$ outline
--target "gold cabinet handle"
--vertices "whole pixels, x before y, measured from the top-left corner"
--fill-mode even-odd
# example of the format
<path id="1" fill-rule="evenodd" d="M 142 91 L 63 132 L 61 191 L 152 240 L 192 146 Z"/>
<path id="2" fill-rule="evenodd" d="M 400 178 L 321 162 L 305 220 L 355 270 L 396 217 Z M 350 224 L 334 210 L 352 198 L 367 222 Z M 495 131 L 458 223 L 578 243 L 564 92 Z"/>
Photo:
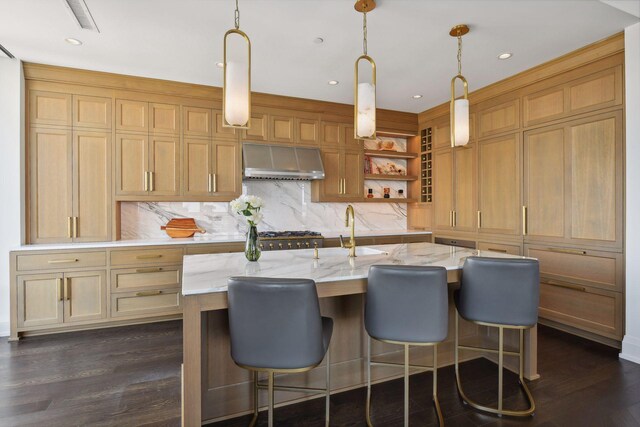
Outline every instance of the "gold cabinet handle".
<path id="1" fill-rule="evenodd" d="M 155 259 L 160 258 L 163 256 L 160 254 L 150 254 L 148 255 L 137 255 L 136 258 L 141 260 L 144 259 Z"/>
<path id="2" fill-rule="evenodd" d="M 552 252 L 569 254 L 580 255 L 586 255 L 588 251 L 575 249 L 555 248 L 549 247 L 548 250 Z"/>
<path id="3" fill-rule="evenodd" d="M 585 287 L 583 286 L 576 285 L 547 279 L 548 280 L 541 280 L 541 283 L 562 288 L 564 288 L 574 290 L 581 292 L 585 292 L 587 291 Z"/>
<path id="4" fill-rule="evenodd" d="M 150 171 L 149 174 L 149 191 L 153 192 L 154 190 L 155 192 L 155 173 L 154 171 Z"/>
<path id="5" fill-rule="evenodd" d="M 59 279 L 59 285 L 57 290 L 58 298 L 59 301 L 63 301 L 64 299 L 63 295 L 64 293 L 64 280 L 61 276 Z"/>
<path id="6" fill-rule="evenodd" d="M 522 206 L 522 219 L 523 235 L 525 235 L 526 236 L 528 232 L 527 219 L 527 208 L 526 206 Z"/>
<path id="7" fill-rule="evenodd" d="M 450 211 L 449 218 L 449 226 L 452 227 L 453 227 L 453 211 Z"/>
<path id="8" fill-rule="evenodd" d="M 481 227 L 481 212 L 479 209 L 477 212 L 477 228 L 480 229 Z"/>
<path id="9" fill-rule="evenodd" d="M 212 177 L 212 173 L 208 174 L 208 192 L 212 192 L 213 190 Z"/>
<path id="10" fill-rule="evenodd" d="M 496 252 L 507 253 L 507 250 L 503 249 L 493 248 L 488 248 L 487 250 Z"/>
<path id="11" fill-rule="evenodd" d="M 137 292 L 136 295 L 137 296 L 151 296 L 158 295 L 162 294 L 162 291 L 145 291 L 141 292 Z"/>
<path id="12" fill-rule="evenodd" d="M 343 195 L 346 195 L 346 185 L 347 181 L 346 178 L 343 178 Z"/>
<path id="13" fill-rule="evenodd" d="M 217 187 L 217 175 L 215 172 L 212 176 L 213 184 L 213 191 L 214 193 L 218 191 Z"/>
<path id="14" fill-rule="evenodd" d="M 78 217 L 73 217 L 73 238 L 77 238 L 78 236 Z"/>
<path id="15" fill-rule="evenodd" d="M 455 209 L 453 212 L 453 227 L 455 228 L 457 224 L 457 215 Z"/>
<path id="16" fill-rule="evenodd" d="M 71 298 L 70 290 L 69 285 L 69 281 L 68 277 L 64 277 L 64 299 L 66 300 L 70 300 Z"/>
<path id="17" fill-rule="evenodd" d="M 73 237 L 72 232 L 72 217 L 68 217 L 67 228 L 68 239 Z"/>
<path id="18" fill-rule="evenodd" d="M 160 272 L 164 269 L 161 268 L 142 268 L 134 270 L 137 273 L 145 273 Z"/>
<path id="19" fill-rule="evenodd" d="M 149 191 L 149 173 L 150 172 L 146 171 L 144 173 L 144 190 L 145 192 Z"/>
<path id="20" fill-rule="evenodd" d="M 341 195 L 343 194 L 342 189 L 342 178 L 340 178 L 339 181 L 339 194 Z"/>
<path id="21" fill-rule="evenodd" d="M 47 260 L 48 264 L 57 264 L 70 263 L 77 262 L 80 260 L 78 259 L 62 259 L 58 260 Z"/>

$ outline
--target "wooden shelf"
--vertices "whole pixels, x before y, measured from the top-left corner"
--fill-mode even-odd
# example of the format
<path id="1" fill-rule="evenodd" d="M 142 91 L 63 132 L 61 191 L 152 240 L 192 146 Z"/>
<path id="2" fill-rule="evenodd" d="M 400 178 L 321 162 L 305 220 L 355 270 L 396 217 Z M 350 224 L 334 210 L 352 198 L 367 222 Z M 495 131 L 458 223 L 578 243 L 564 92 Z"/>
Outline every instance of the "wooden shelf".
<path id="1" fill-rule="evenodd" d="M 415 199 L 409 198 L 386 198 L 376 197 L 374 198 L 364 198 L 363 202 L 374 203 L 415 203 L 419 200 Z"/>
<path id="2" fill-rule="evenodd" d="M 417 158 L 419 153 L 403 152 L 393 151 L 387 150 L 364 150 L 364 155 L 372 157 L 393 158 L 408 159 Z"/>
<path id="3" fill-rule="evenodd" d="M 418 176 L 398 175 L 376 174 L 365 174 L 364 177 L 365 180 L 379 180 L 402 181 L 414 181 L 418 179 Z"/>

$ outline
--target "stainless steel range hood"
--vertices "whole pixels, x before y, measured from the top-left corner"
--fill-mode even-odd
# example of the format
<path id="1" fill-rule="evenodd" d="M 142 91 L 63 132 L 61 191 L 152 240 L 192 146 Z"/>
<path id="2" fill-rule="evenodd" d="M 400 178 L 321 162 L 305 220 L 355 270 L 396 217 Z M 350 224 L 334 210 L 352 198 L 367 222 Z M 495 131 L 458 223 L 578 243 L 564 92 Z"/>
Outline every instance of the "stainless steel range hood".
<path id="1" fill-rule="evenodd" d="M 244 142 L 243 147 L 243 177 L 247 179 L 273 179 L 296 180 L 309 180 L 324 179 L 325 175 L 319 148 L 307 147 L 300 147 L 281 145 L 272 145 Z"/>

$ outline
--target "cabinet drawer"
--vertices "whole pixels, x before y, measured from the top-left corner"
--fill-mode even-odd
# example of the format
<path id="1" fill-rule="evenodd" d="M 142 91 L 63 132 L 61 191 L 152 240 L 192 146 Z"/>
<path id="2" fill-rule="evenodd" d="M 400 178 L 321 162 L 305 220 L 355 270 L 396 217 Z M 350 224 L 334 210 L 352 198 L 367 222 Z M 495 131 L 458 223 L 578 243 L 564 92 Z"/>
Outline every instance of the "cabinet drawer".
<path id="1" fill-rule="evenodd" d="M 377 245 L 393 244 L 397 244 L 401 242 L 401 237 L 399 236 L 384 236 L 380 237 L 375 237 L 373 242 Z M 358 239 L 357 243 L 361 245 L 362 245 L 366 244 L 359 241 L 362 239 Z"/>
<path id="2" fill-rule="evenodd" d="M 605 291 L 580 285 L 574 285 L 542 278 L 540 288 L 540 296 L 539 317 L 551 320 L 570 326 L 618 340 L 622 338 L 622 294 L 618 292 Z"/>
<path id="3" fill-rule="evenodd" d="M 111 266 L 145 264 L 181 264 L 183 256 L 183 248 L 168 249 L 160 248 L 158 249 L 119 250 L 111 251 Z"/>
<path id="4" fill-rule="evenodd" d="M 553 279 L 611 290 L 622 290 L 623 284 L 623 275 L 622 254 L 569 248 L 534 246 L 526 246 L 526 256 L 537 258 L 540 264 L 540 273 L 541 277 Z"/>
<path id="5" fill-rule="evenodd" d="M 514 255 L 521 255 L 522 253 L 521 247 L 517 245 L 513 245 L 497 243 L 483 242 L 478 242 L 478 249 L 482 251 L 490 251 L 509 254 Z"/>
<path id="6" fill-rule="evenodd" d="M 144 290 L 152 288 L 156 290 L 158 289 L 175 288 L 180 287 L 182 270 L 180 266 L 172 266 L 168 267 L 152 267 L 129 269 L 111 270 L 111 288 L 112 292 L 120 292 L 138 290 Z"/>
<path id="7" fill-rule="evenodd" d="M 17 271 L 35 270 L 58 269 L 93 267 L 102 267 L 106 265 L 106 252 L 102 251 L 98 252 L 75 252 L 53 253 L 26 255 L 17 255 Z"/>
<path id="8" fill-rule="evenodd" d="M 134 292 L 120 293 L 112 294 L 111 299 L 111 317 L 135 316 L 160 315 L 180 313 L 182 310 L 181 291 L 178 289 L 170 290 L 149 290 Z"/>
<path id="9" fill-rule="evenodd" d="M 431 235 L 429 234 L 422 234 L 420 235 L 414 235 L 402 236 L 401 241 L 403 243 L 414 243 L 431 242 Z"/>
<path id="10" fill-rule="evenodd" d="M 200 245 L 186 246 L 186 255 L 208 254 L 221 253 L 243 252 L 244 250 L 245 243 L 228 243 L 223 244 Z"/>

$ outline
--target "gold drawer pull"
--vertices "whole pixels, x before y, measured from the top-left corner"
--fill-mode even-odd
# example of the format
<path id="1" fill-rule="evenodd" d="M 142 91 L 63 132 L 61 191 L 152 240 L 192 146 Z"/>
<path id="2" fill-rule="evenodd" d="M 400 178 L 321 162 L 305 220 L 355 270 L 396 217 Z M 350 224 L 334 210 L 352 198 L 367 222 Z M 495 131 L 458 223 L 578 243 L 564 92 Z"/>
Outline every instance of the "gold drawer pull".
<path id="1" fill-rule="evenodd" d="M 543 281 L 541 279 L 541 283 L 553 286 L 569 289 L 578 291 L 582 292 L 586 292 L 586 288 L 584 286 L 580 286 L 567 283 L 559 282 L 551 280 L 547 280 Z"/>
<path id="2" fill-rule="evenodd" d="M 488 248 L 487 250 L 496 252 L 507 253 L 507 250 L 503 249 L 493 248 Z"/>
<path id="3" fill-rule="evenodd" d="M 77 262 L 80 260 L 78 259 L 63 259 L 59 260 L 48 260 L 48 264 L 59 264 L 68 263 Z"/>
<path id="4" fill-rule="evenodd" d="M 141 259 L 139 260 L 146 259 L 155 259 L 160 258 L 163 256 L 160 254 L 156 254 L 154 255 L 140 255 L 136 256 L 136 259 Z"/>
<path id="5" fill-rule="evenodd" d="M 162 270 L 162 268 L 143 268 L 139 269 L 136 269 L 135 272 L 138 273 L 144 273 L 161 272 Z"/>
<path id="6" fill-rule="evenodd" d="M 136 296 L 153 296 L 162 294 L 162 291 L 144 291 L 142 292 L 138 292 L 137 291 Z"/>
<path id="7" fill-rule="evenodd" d="M 59 279 L 58 296 L 59 301 L 64 301 L 64 280 L 61 276 Z"/>
<path id="8" fill-rule="evenodd" d="M 549 247 L 551 248 L 546 248 L 550 251 L 553 252 L 569 254 L 581 255 L 585 255 L 588 253 L 587 252 L 583 250 L 571 249 L 557 248 L 553 248 Z"/>

